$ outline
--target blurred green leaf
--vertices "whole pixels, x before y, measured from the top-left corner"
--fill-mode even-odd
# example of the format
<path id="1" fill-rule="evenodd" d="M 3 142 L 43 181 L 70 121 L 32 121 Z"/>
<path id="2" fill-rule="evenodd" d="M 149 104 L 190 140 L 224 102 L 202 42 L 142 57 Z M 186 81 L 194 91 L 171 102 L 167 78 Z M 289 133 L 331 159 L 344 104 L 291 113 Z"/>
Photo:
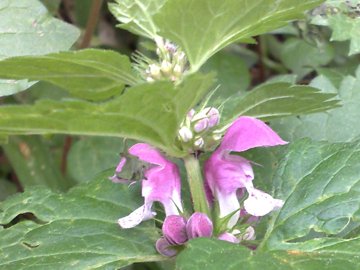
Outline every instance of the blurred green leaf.
<path id="1" fill-rule="evenodd" d="M 301 78 L 312 71 L 317 67 L 325 65 L 329 63 L 333 59 L 334 55 L 334 50 L 330 44 L 324 44 L 320 47 L 309 43 L 304 40 L 295 38 L 290 38 L 285 41 L 281 47 L 280 57 L 285 66 L 295 73 Z"/>
<path id="2" fill-rule="evenodd" d="M 335 94 L 323 93 L 317 89 L 309 86 L 295 85 L 279 82 L 281 83 L 267 83 L 260 85 L 243 96 L 233 96 L 225 103 L 222 117 L 226 119 L 226 123 L 231 122 L 240 115 L 252 116 L 266 121 L 270 119 L 292 115 L 318 112 L 319 111 L 324 111 L 338 106 L 338 100 L 334 99 Z"/>
<path id="3" fill-rule="evenodd" d="M 14 79 L 19 79 L 42 80 L 52 83 L 65 89 L 75 96 L 82 98 L 96 100 L 101 100 L 106 99 L 120 92 L 124 88 L 124 84 L 134 85 L 137 81 L 132 72 L 132 68 L 129 59 L 125 56 L 109 50 L 86 49 L 74 52 L 64 52 L 40 56 L 30 56 L 16 57 L 4 60 L 0 62 L 0 77 Z"/>
<path id="4" fill-rule="evenodd" d="M 18 0 L 4 0 L 0 2 L 0 59 L 17 56 L 28 55 L 40 55 L 69 49 L 77 39 L 80 34 L 79 30 L 75 27 L 60 20 L 51 17 L 45 7 L 39 1 L 35 0 L 24 1 Z M 23 80 L 19 81 L 9 80 L 0 80 L 0 96 L 12 95 L 30 87 L 33 83 Z M 54 6 L 55 1 L 52 1 Z"/>
<path id="5" fill-rule="evenodd" d="M 7 179 L 1 179 L 0 177 L 0 201 L 4 201 L 5 199 L 11 195 L 16 193 L 17 192 L 17 188 L 16 187 L 13 183 L 6 180 Z"/>
<path id="6" fill-rule="evenodd" d="M 159 236 L 156 229 L 151 221 L 145 222 L 133 229 L 121 229 L 117 223 L 117 219 L 128 214 L 142 203 L 134 198 L 140 198 L 139 190 L 130 189 L 125 185 L 114 184 L 104 176 L 78 188 L 72 189 L 68 194 L 59 194 L 40 188 L 34 188 L 16 196 L 12 197 L 0 205 L 0 224 L 7 225 L 18 216 L 25 213 L 32 213 L 37 219 L 23 221 L 5 228 L 0 226 L 0 270 L 6 270 L 35 269 L 39 270 L 58 269 L 117 269 L 135 262 L 155 261 L 164 260 L 154 249 L 155 242 Z"/>
<path id="7" fill-rule="evenodd" d="M 295 117 L 290 117 L 272 121 L 272 125 L 284 139 L 291 141 L 300 138 L 309 137 L 315 140 L 325 140 L 333 142 L 339 142 L 350 141 L 360 136 L 360 128 L 358 122 L 360 115 L 359 103 L 360 101 L 360 69 L 359 67 L 356 77 L 350 76 L 345 76 L 341 82 L 340 87 L 338 90 L 333 86 L 331 82 L 327 77 L 321 76 L 315 79 L 311 84 L 316 87 L 320 88 L 324 92 L 338 93 L 337 94 L 343 105 L 326 113 L 317 113 L 312 115 Z M 332 81 L 335 79 L 333 76 Z"/>
<path id="8" fill-rule="evenodd" d="M 20 181 L 23 187 L 27 188 L 36 185 L 42 185 L 53 190 L 60 190 L 65 191 L 73 184 L 61 175 L 60 169 L 53 159 L 53 155 L 40 137 L 32 136 L 14 136 L 10 138 L 8 143 L 1 146 L 16 172 L 16 174 Z"/>
<path id="9" fill-rule="evenodd" d="M 283 25 L 288 21 L 302 16 L 304 11 L 313 7 L 322 2 L 317 0 L 306 0 L 302 1 L 294 0 L 255 0 L 251 1 L 243 0 L 176 0 L 166 2 L 159 12 L 154 15 L 154 20 L 159 29 L 159 35 L 167 38 L 179 45 L 186 53 L 191 65 L 192 71 L 197 71 L 210 57 L 223 48 L 232 43 L 238 41 L 253 42 L 252 37 L 277 28 Z"/>
<path id="10" fill-rule="evenodd" d="M 33 105 L 18 106 L 14 105 L 4 105 L 0 107 L 0 132 L 4 134 L 45 134 L 50 133 L 126 137 L 144 141 L 160 148 L 169 154 L 177 156 L 185 155 L 175 143 L 178 129 L 186 113 L 198 103 L 213 83 L 213 76 L 196 74 L 186 78 L 181 85 L 176 86 L 171 82 L 158 82 L 140 85 L 127 89 L 126 93 L 108 102 L 98 104 L 77 100 L 60 101 L 42 100 Z"/>
<path id="11" fill-rule="evenodd" d="M 67 162 L 68 166 L 67 166 L 69 175 L 78 182 L 87 182 L 91 180 L 104 170 L 115 167 L 119 161 L 120 153 L 123 147 L 123 140 L 119 138 L 99 137 L 86 137 L 74 143 L 69 152 Z"/>

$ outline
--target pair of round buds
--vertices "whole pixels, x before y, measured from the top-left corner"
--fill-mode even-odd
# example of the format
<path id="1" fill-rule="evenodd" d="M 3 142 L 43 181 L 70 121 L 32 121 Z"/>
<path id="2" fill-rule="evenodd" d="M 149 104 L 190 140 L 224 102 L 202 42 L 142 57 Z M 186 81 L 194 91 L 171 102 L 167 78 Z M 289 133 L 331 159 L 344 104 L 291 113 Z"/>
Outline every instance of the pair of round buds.
<path id="1" fill-rule="evenodd" d="M 179 247 L 185 244 L 190 239 L 202 237 L 212 237 L 213 233 L 213 223 L 207 215 L 196 211 L 187 221 L 183 216 L 177 215 L 170 215 L 165 218 L 162 228 L 163 237 L 157 240 L 156 245 L 157 251 L 161 254 L 168 257 L 173 257 L 178 253 Z M 232 233 L 228 232 L 221 233 L 217 238 L 220 240 L 227 241 L 233 243 L 240 243 L 241 240 L 251 240 L 255 239 L 255 232 L 253 227 L 249 226 L 242 235 L 239 230 L 233 230 Z"/>
<path id="2" fill-rule="evenodd" d="M 163 237 L 157 240 L 156 244 L 156 248 L 159 253 L 165 256 L 170 257 L 175 256 L 178 251 L 177 247 L 183 245 L 189 240 L 194 238 L 203 237 L 211 237 L 213 233 L 213 226 L 212 222 L 206 214 L 198 212 L 195 212 L 187 221 L 183 216 L 175 215 L 171 215 L 166 217 L 163 224 L 162 229 Z"/>
<path id="3" fill-rule="evenodd" d="M 179 137 L 181 141 L 186 143 L 193 142 L 193 146 L 197 149 L 203 149 L 205 142 L 204 138 L 202 135 L 214 127 L 218 125 L 220 120 L 220 116 L 219 112 L 216 108 L 212 107 L 207 107 L 196 113 L 193 109 L 188 113 L 186 118 L 179 131 Z M 215 141 L 220 140 L 221 136 L 214 134 L 213 135 Z"/>

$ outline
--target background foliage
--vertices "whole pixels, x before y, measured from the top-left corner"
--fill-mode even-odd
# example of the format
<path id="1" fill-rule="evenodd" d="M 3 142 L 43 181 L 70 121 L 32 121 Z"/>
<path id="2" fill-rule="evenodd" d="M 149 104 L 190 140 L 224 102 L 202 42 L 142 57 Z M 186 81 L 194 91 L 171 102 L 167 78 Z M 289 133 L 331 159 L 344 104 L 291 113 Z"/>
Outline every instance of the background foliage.
<path id="1" fill-rule="evenodd" d="M 358 125 L 360 80 L 360 1 L 283 0 L 274 1 L 256 0 L 192 0 L 80 1 L 0 0 L 0 143 L 0 269 L 127 269 L 194 269 L 206 267 L 210 269 L 359 269 L 360 225 L 359 129 Z M 181 157 L 186 154 L 176 142 L 177 130 L 185 114 L 205 98 L 207 93 L 216 88 L 209 104 L 222 107 L 222 124 L 227 125 L 239 115 L 254 116 L 266 121 L 285 139 L 291 142 L 288 146 L 271 149 L 255 149 L 246 153 L 247 157 L 261 166 L 255 166 L 256 185 L 286 201 L 284 207 L 269 218 L 264 218 L 256 228 L 259 245 L 257 251 L 213 239 L 194 239 L 175 260 L 167 261 L 155 252 L 154 243 L 160 235 L 158 222 L 149 221 L 134 229 L 124 231 L 117 226 L 116 219 L 140 205 L 139 186 L 114 185 L 109 179 L 121 153 L 129 142 L 126 138 L 148 142 L 172 156 Z M 178 85 L 166 80 L 148 84 L 132 67 L 131 55 L 136 49 L 149 57 L 155 57 L 153 40 L 158 34 L 175 42 L 186 52 L 190 63 L 190 72 Z"/>

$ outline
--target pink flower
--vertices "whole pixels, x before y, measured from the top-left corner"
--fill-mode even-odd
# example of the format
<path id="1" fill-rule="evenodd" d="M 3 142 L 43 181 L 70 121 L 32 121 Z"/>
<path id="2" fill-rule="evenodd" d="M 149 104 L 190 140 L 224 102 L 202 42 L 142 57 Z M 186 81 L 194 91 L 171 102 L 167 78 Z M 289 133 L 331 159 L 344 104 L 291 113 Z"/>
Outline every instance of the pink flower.
<path id="1" fill-rule="evenodd" d="M 257 147 L 264 147 L 287 144 L 272 129 L 263 122 L 257 119 L 250 117 L 239 117 L 229 128 L 225 134 L 221 144 L 218 148 L 205 163 L 205 169 L 206 187 L 216 199 L 218 201 L 220 210 L 220 218 L 231 216 L 227 226 L 231 228 L 237 223 L 240 213 L 240 204 L 238 200 L 238 190 L 244 191 L 244 189 L 248 192 L 249 196 L 244 202 L 244 207 L 247 212 L 254 216 L 262 216 L 282 206 L 283 202 L 273 198 L 269 195 L 261 191 L 254 188 L 252 181 L 254 177 L 253 171 L 250 162 L 244 158 L 236 155 L 231 155 L 230 151 L 240 152 Z"/>
<path id="2" fill-rule="evenodd" d="M 179 171 L 176 164 L 168 160 L 157 150 L 148 144 L 143 143 L 139 143 L 132 146 L 129 150 L 130 154 L 137 157 L 141 160 L 154 165 L 145 171 L 145 178 L 142 182 L 142 195 L 144 198 L 144 204 L 129 215 L 121 218 L 117 221 L 122 228 L 132 228 L 139 224 L 141 221 L 151 219 L 156 214 L 151 210 L 153 202 L 158 201 L 164 205 L 166 216 L 173 215 L 179 215 L 179 211 L 183 211 L 180 196 L 181 183 Z M 121 160 L 118 168 L 122 169 L 124 161 Z"/>

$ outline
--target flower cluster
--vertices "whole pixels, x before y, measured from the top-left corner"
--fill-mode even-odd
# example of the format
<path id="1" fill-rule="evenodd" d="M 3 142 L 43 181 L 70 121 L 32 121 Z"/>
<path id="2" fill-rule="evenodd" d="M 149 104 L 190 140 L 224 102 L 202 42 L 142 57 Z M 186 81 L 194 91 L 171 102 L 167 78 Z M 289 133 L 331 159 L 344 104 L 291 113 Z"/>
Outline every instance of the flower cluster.
<path id="1" fill-rule="evenodd" d="M 266 147 L 287 144 L 267 125 L 258 119 L 243 116 L 238 118 L 226 131 L 218 147 L 204 163 L 203 172 L 205 179 L 201 184 L 202 192 L 206 195 L 207 213 L 201 213 L 197 208 L 189 218 L 184 212 L 181 199 L 181 182 L 179 170 L 176 164 L 169 160 L 155 148 L 145 143 L 138 143 L 129 148 L 129 154 L 151 165 L 145 170 L 142 182 L 142 195 L 144 199 L 144 204 L 129 215 L 118 219 L 119 225 L 123 228 L 131 228 L 137 225 L 142 221 L 152 218 L 156 213 L 151 209 L 154 201 L 160 202 L 164 207 L 166 216 L 162 228 L 163 236 L 156 243 L 157 251 L 166 256 L 174 256 L 182 246 L 190 239 L 198 237 L 216 237 L 221 240 L 238 243 L 244 240 L 252 240 L 256 236 L 252 226 L 254 221 L 270 212 L 279 208 L 283 205 L 283 201 L 272 197 L 268 194 L 255 188 L 253 183 L 254 175 L 250 161 L 232 152 L 239 153 L 257 147 Z M 185 143 L 191 143 L 195 150 L 201 145 L 197 141 L 214 135 L 214 127 L 219 123 L 219 112 L 213 108 L 206 108 L 197 113 L 191 110 L 179 131 L 179 138 Z M 126 161 L 123 157 L 116 171 L 120 172 Z M 194 202 L 196 197 L 192 194 Z"/>
<path id="2" fill-rule="evenodd" d="M 159 80 L 164 80 L 169 79 L 174 82 L 180 80 L 187 68 L 187 59 L 185 53 L 181 49 L 171 42 L 160 37 L 155 40 L 157 47 L 156 53 L 159 59 L 157 62 L 152 60 L 138 52 L 138 53 L 133 56 L 134 59 L 137 64 L 137 68 L 139 72 L 144 78 L 146 81 L 151 82 Z"/>
<path id="3" fill-rule="evenodd" d="M 221 137 L 214 129 L 219 123 L 220 117 L 219 111 L 213 107 L 205 107 L 198 112 L 191 110 L 187 115 L 185 119 L 181 125 L 179 131 L 178 138 L 182 144 L 184 149 L 185 149 L 189 152 L 193 152 L 197 150 L 205 150 L 216 143 L 218 143 Z"/>

